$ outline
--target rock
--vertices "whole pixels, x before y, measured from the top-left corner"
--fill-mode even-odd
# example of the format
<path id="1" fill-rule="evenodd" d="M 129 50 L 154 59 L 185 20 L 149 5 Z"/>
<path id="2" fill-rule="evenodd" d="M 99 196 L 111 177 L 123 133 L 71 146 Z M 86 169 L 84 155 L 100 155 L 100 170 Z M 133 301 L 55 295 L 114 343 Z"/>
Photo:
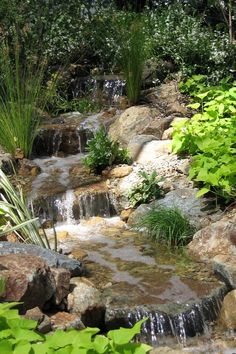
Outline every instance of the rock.
<path id="1" fill-rule="evenodd" d="M 77 313 L 81 314 L 81 318 L 83 323 L 87 326 L 96 326 L 103 321 L 104 307 L 101 300 L 101 294 L 88 279 L 81 277 L 71 278 L 71 292 L 68 296 L 68 308 L 69 312 L 73 313 Z"/>
<path id="2" fill-rule="evenodd" d="M 205 217 L 207 215 L 208 211 L 205 212 L 201 210 L 206 206 L 204 199 L 198 198 L 197 200 L 196 195 L 198 189 L 194 188 L 184 188 L 172 190 L 165 195 L 164 198 L 154 201 L 149 204 L 144 204 L 139 206 L 131 215 L 129 219 L 128 224 L 132 224 L 137 222 L 139 218 L 146 214 L 150 209 L 157 207 L 162 207 L 171 208 L 175 207 L 179 209 L 184 215 L 186 215 L 193 224 L 194 225 L 199 228 L 201 222 L 201 218 Z M 196 250 L 198 248 L 196 242 Z"/>
<path id="3" fill-rule="evenodd" d="M 70 258 L 64 255 L 59 254 L 51 250 L 45 249 L 39 246 L 34 245 L 30 244 L 16 243 L 7 242 L 3 241 L 4 242 L 0 242 L 0 255 L 17 254 L 22 254 L 27 255 L 37 256 L 43 259 L 49 267 L 58 268 L 64 268 L 69 270 L 72 276 L 82 275 L 84 271 L 83 266 L 81 262 Z"/>
<path id="4" fill-rule="evenodd" d="M 236 289 L 236 264 L 235 255 L 224 255 L 219 254 L 213 258 L 213 268 L 216 274 L 230 287 L 234 289 Z"/>
<path id="5" fill-rule="evenodd" d="M 85 250 L 81 249 L 73 249 L 71 252 L 72 256 L 76 259 L 80 260 L 84 260 L 88 255 L 88 254 Z"/>
<path id="6" fill-rule="evenodd" d="M 42 312 L 38 307 L 36 307 L 34 308 L 29 310 L 25 313 L 24 317 L 31 320 L 37 321 L 37 330 L 41 333 L 45 334 L 51 331 L 51 323 L 49 317 L 43 313 Z"/>
<path id="7" fill-rule="evenodd" d="M 172 103 L 171 103 L 167 106 L 166 113 L 166 114 L 170 115 L 173 114 L 177 114 L 181 116 L 183 116 L 187 115 L 188 111 L 187 108 L 182 105 L 177 101 Z"/>
<path id="8" fill-rule="evenodd" d="M 49 268 L 42 259 L 36 256 L 26 255 L 23 257 L 17 254 L 0 255 L 0 277 L 4 278 L 6 283 L 5 291 L 1 297 L 1 301 L 16 301 L 23 302 L 21 306 L 22 312 L 35 307 L 43 308 L 44 304 L 51 299 L 56 290 L 56 286 L 54 278 Z"/>
<path id="9" fill-rule="evenodd" d="M 62 268 L 51 268 L 52 273 L 54 277 L 56 286 L 56 290 L 54 295 L 54 299 L 53 300 L 56 305 L 59 305 L 62 301 L 69 293 L 70 285 L 70 280 L 71 276 L 70 271 Z"/>
<path id="10" fill-rule="evenodd" d="M 194 235 L 193 239 L 188 246 L 189 253 L 198 259 L 205 261 L 211 262 L 214 257 L 218 255 L 225 255 L 235 257 L 236 253 L 236 215 L 230 217 L 226 215 L 220 220 L 212 223 L 208 226 L 199 231 Z"/>
<path id="11" fill-rule="evenodd" d="M 18 148 L 17 147 L 14 154 L 14 158 L 17 159 L 19 159 L 20 160 L 24 158 L 24 151 L 22 149 Z"/>
<path id="12" fill-rule="evenodd" d="M 142 149 L 136 161 L 145 165 L 148 162 L 150 162 L 154 160 L 158 157 L 162 155 L 170 154 L 171 152 L 172 141 L 170 140 L 161 140 L 159 141 L 152 141 L 145 144 Z"/>
<path id="13" fill-rule="evenodd" d="M 20 166 L 18 170 L 18 174 L 21 176 L 26 177 L 30 176 L 35 177 L 41 172 L 41 169 L 37 164 L 30 160 L 23 158 L 25 159 L 20 160 Z"/>
<path id="14" fill-rule="evenodd" d="M 2 151 L 1 146 L 0 148 L 0 168 L 4 173 L 8 175 L 14 173 L 14 166 L 15 164 L 14 159 L 11 154 L 6 153 Z"/>
<path id="15" fill-rule="evenodd" d="M 157 139 L 155 136 L 151 135 L 145 135 L 141 134 L 143 135 L 135 135 L 131 140 L 128 145 L 129 156 L 130 156 L 132 160 L 136 160 L 140 152 L 145 144 L 149 142 Z"/>
<path id="16" fill-rule="evenodd" d="M 158 118 L 152 121 L 151 122 L 143 131 L 143 134 L 150 135 L 154 135 L 157 139 L 161 139 L 161 137 L 164 131 L 169 128 L 171 123 L 173 120 L 173 116 L 168 116 L 164 117 L 160 116 Z"/>
<path id="17" fill-rule="evenodd" d="M 161 139 L 164 140 L 171 140 L 173 135 L 174 128 L 172 127 L 171 127 L 167 129 L 163 132 Z"/>
<path id="18" fill-rule="evenodd" d="M 185 350 L 177 349 L 173 349 L 169 347 L 159 347 L 157 348 L 156 348 L 152 350 L 151 350 L 150 354 L 186 354 L 186 351 Z M 190 352 L 188 351 L 188 353 L 192 353 Z"/>
<path id="19" fill-rule="evenodd" d="M 151 108 L 147 106 L 132 106 L 123 112 L 110 127 L 108 134 L 110 138 L 114 140 L 118 140 L 123 147 L 127 146 L 131 139 L 136 135 L 142 134 L 145 129 L 155 120 L 159 113 L 158 109 Z"/>
<path id="20" fill-rule="evenodd" d="M 123 210 L 122 211 L 120 215 L 121 219 L 121 220 L 127 222 L 127 221 L 132 213 L 133 211 L 133 209 L 131 208 Z"/>
<path id="21" fill-rule="evenodd" d="M 129 107 L 129 103 L 127 98 L 126 96 L 122 96 L 118 98 L 118 102 L 117 102 L 119 109 L 124 110 L 128 108 Z"/>
<path id="22" fill-rule="evenodd" d="M 226 295 L 223 301 L 223 302 L 220 314 L 220 322 L 226 327 L 230 329 L 236 329 L 236 290 L 233 290 Z"/>
<path id="23" fill-rule="evenodd" d="M 57 312 L 56 314 L 50 317 L 51 322 L 52 330 L 64 330 L 75 329 L 80 330 L 85 328 L 85 327 L 79 315 L 66 312 Z"/>
<path id="24" fill-rule="evenodd" d="M 67 231 L 58 231 L 57 234 L 57 238 L 59 241 L 63 241 L 69 238 L 69 232 Z"/>
<path id="25" fill-rule="evenodd" d="M 124 177 L 128 175 L 132 172 L 133 168 L 130 166 L 120 166 L 113 168 L 108 174 L 108 178 L 120 178 Z"/>

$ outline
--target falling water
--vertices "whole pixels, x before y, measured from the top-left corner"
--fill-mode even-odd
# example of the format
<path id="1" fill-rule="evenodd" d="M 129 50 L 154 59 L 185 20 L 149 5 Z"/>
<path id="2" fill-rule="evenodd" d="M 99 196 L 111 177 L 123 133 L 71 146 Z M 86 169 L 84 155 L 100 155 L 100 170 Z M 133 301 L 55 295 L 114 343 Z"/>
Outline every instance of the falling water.
<path id="1" fill-rule="evenodd" d="M 55 206 L 57 207 L 58 211 L 62 218 L 65 223 L 69 225 L 77 223 L 76 222 L 73 212 L 73 207 L 75 199 L 76 199 L 73 191 L 71 190 L 67 190 L 65 194 L 63 199 L 59 199 L 55 200 Z"/>

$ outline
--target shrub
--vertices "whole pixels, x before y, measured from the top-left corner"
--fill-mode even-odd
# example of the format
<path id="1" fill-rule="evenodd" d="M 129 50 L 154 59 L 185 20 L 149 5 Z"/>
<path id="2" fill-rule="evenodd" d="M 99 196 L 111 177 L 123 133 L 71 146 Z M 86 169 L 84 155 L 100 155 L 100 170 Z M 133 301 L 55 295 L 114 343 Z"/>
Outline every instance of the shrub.
<path id="1" fill-rule="evenodd" d="M 39 114 L 37 112 L 37 108 L 44 109 L 45 102 L 40 95 L 43 76 L 43 68 L 40 67 L 36 69 L 34 67 L 31 63 L 26 63 L 23 67 L 20 63 L 20 54 L 19 49 L 16 44 L 15 51 L 15 57 L 13 61 L 10 60 L 9 49 L 7 46 L 3 45 L 1 49 L 2 53 L 0 64 L 1 79 L 0 86 L 0 123 L 1 127 L 0 132 L 0 143 L 7 152 L 14 154 L 17 148 L 23 151 L 25 157 L 29 157 L 32 147 L 40 122 Z"/>
<path id="2" fill-rule="evenodd" d="M 129 163 L 130 161 L 127 149 L 120 148 L 118 141 L 112 141 L 107 135 L 105 128 L 101 127 L 95 134 L 93 138 L 88 142 L 87 147 L 88 154 L 83 160 L 84 164 L 92 170 L 93 170 L 97 173 L 101 173 L 105 168 L 114 164 Z"/>
<path id="3" fill-rule="evenodd" d="M 151 210 L 146 214 L 142 218 L 136 226 L 140 229 L 145 228 L 150 235 L 155 241 L 162 242 L 166 244 L 171 247 L 172 246 L 177 247 L 186 245 L 191 239 L 195 231 L 194 227 L 190 223 L 187 217 L 182 214 L 177 208 L 169 208 L 159 207 L 159 208 Z"/>
<path id="4" fill-rule="evenodd" d="M 175 3 L 155 12 L 148 12 L 146 19 L 149 30 L 149 37 L 152 41 L 154 50 L 156 56 L 163 59 L 172 60 L 183 74 L 187 76 L 200 73 L 205 74 L 213 81 L 217 82 L 225 76 L 230 74 L 230 70 L 235 68 L 235 46 L 229 43 L 228 33 L 213 30 L 203 22 L 203 18 L 188 14 L 184 6 L 179 3 Z"/>
<path id="5" fill-rule="evenodd" d="M 161 198 L 164 194 L 164 193 L 163 189 L 159 186 L 159 181 L 160 183 L 163 179 L 162 178 L 158 178 L 156 170 L 149 174 L 145 171 L 141 171 L 139 174 L 140 178 L 141 176 L 141 181 L 133 188 L 131 190 L 128 195 L 128 198 L 130 202 L 132 207 L 135 207 L 141 204 L 150 202 L 155 199 Z"/>
<path id="6" fill-rule="evenodd" d="M 43 235 L 41 235 L 40 230 L 40 225 L 38 219 L 34 217 L 33 207 L 31 205 L 31 210 L 27 207 L 27 203 L 25 198 L 21 189 L 17 191 L 12 185 L 9 180 L 4 173 L 0 169 L 0 189 L 3 193 L 0 193 L 0 215 L 2 219 L 0 226 L 0 237 L 8 233 L 14 232 L 20 242 L 30 243 L 34 244 L 50 249 L 49 241 L 43 229 L 41 229 Z M 56 234 L 54 229 L 54 246 L 55 252 L 57 247 L 57 239 Z"/>
<path id="7" fill-rule="evenodd" d="M 236 148 L 235 144 L 236 138 L 236 83 L 232 84 L 230 89 L 228 83 L 224 83 L 218 87 L 206 87 L 198 93 L 197 90 L 192 92 L 193 97 L 193 103 L 188 106 L 202 110 L 193 116 L 191 120 L 186 120 L 174 125 L 173 142 L 173 151 L 180 154 L 187 153 L 193 155 L 189 173 L 190 178 L 199 183 L 202 188 L 197 195 L 201 196 L 210 191 L 223 198 L 228 202 L 236 197 Z"/>
<path id="8" fill-rule="evenodd" d="M 30 320 L 21 318 L 18 313 L 18 310 L 13 309 L 18 303 L 2 303 L 0 306 L 0 329 L 1 333 L 0 346 L 0 352 L 6 354 L 48 354 L 59 353 L 57 354 L 82 353 L 87 354 L 92 353 L 97 354 L 108 353 L 131 353 L 144 354 L 150 351 L 151 347 L 145 344 L 137 343 L 130 343 L 134 336 L 140 332 L 141 326 L 145 319 L 136 323 L 133 328 L 122 328 L 108 332 L 107 337 L 103 335 L 98 335 L 99 328 L 87 328 L 80 331 L 72 329 L 65 332 L 61 330 L 57 330 L 53 333 L 49 335 L 41 335 L 36 332 L 36 328 L 37 322 Z"/>

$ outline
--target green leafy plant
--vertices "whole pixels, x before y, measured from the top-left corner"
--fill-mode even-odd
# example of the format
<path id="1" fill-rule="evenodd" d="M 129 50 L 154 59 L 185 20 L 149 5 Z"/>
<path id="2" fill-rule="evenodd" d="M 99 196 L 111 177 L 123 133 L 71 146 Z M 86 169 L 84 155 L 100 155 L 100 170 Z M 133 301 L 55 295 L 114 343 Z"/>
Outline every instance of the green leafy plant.
<path id="1" fill-rule="evenodd" d="M 7 152 L 14 154 L 17 148 L 23 151 L 25 157 L 29 156 L 32 150 L 32 146 L 40 123 L 40 119 L 37 108 L 43 110 L 45 103 L 41 96 L 41 92 L 43 76 L 43 66 L 36 68 L 32 63 L 25 63 L 24 65 L 20 63 L 20 50 L 17 43 L 15 46 L 15 55 L 13 60 L 10 59 L 9 48 L 7 45 L 2 45 L 1 50 L 2 55 L 0 59 L 0 70 L 1 74 L 0 91 L 0 123 L 1 127 L 0 132 L 0 143 Z"/>
<path id="2" fill-rule="evenodd" d="M 49 335 L 42 335 L 36 332 L 36 328 L 37 322 L 30 320 L 21 318 L 18 313 L 18 310 L 12 309 L 19 303 L 2 303 L 0 306 L 0 352 L 6 354 L 51 354 L 55 353 L 62 354 L 74 354 L 78 353 L 91 354 L 113 353 L 128 354 L 144 354 L 150 351 L 151 347 L 145 344 L 137 343 L 130 343 L 134 336 L 140 332 L 141 326 L 146 319 L 140 321 L 135 324 L 133 328 L 122 328 L 108 332 L 107 337 L 103 335 L 98 335 L 99 328 L 87 328 L 81 331 L 75 330 L 64 331 L 58 330 Z"/>
<path id="3" fill-rule="evenodd" d="M 20 189 L 17 191 L 13 186 L 5 174 L 0 169 L 0 189 L 3 193 L 0 193 L 0 212 L 3 221 L 0 227 L 0 237 L 13 231 L 21 242 L 30 243 L 34 244 L 50 249 L 51 247 L 47 236 L 43 229 L 40 229 L 40 224 L 38 218 L 34 217 L 33 207 L 31 204 L 31 210 L 28 208 L 27 203 L 22 190 Z M 54 246 L 55 252 L 57 247 L 57 239 L 55 229 L 54 231 Z M 43 234 L 42 236 L 41 231 Z"/>
<path id="4" fill-rule="evenodd" d="M 150 235 L 155 241 L 162 242 L 166 244 L 170 247 L 175 246 L 173 247 L 183 246 L 187 244 L 191 239 L 195 231 L 195 229 L 190 223 L 187 217 L 180 212 L 177 208 L 171 208 L 159 207 L 151 210 L 141 218 L 140 222 L 137 223 L 136 227 L 142 230 L 144 227 Z"/>
<path id="5" fill-rule="evenodd" d="M 193 98 L 193 103 L 189 105 L 192 108 L 202 110 L 194 115 L 191 120 L 186 119 L 174 125 L 173 142 L 173 151 L 180 154 L 187 153 L 193 156 L 192 159 L 189 173 L 189 177 L 200 184 L 201 188 L 197 195 L 201 196 L 211 191 L 220 197 L 227 201 L 235 198 L 236 194 L 236 148 L 235 144 L 236 138 L 236 83 L 231 84 L 230 89 L 227 81 L 220 86 L 204 88 L 204 93 L 201 87 L 200 93 L 194 90 L 192 94 Z"/>
<path id="6" fill-rule="evenodd" d="M 157 199 L 163 197 L 164 193 L 163 189 L 161 188 L 159 184 L 164 179 L 162 178 L 158 178 L 157 172 L 154 170 L 151 174 L 148 173 L 144 171 L 139 172 L 139 176 L 141 177 L 141 181 L 135 186 L 131 190 L 128 195 L 128 198 L 130 202 L 132 207 L 135 207 L 139 205 L 144 203 L 148 203 L 155 199 Z"/>
<path id="7" fill-rule="evenodd" d="M 92 170 L 93 170 L 97 173 L 101 173 L 105 168 L 114 164 L 129 163 L 130 161 L 127 149 L 120 148 L 118 141 L 112 141 L 107 135 L 105 128 L 101 127 L 95 134 L 93 138 L 88 142 L 87 147 L 88 155 L 83 159 L 83 163 Z"/>

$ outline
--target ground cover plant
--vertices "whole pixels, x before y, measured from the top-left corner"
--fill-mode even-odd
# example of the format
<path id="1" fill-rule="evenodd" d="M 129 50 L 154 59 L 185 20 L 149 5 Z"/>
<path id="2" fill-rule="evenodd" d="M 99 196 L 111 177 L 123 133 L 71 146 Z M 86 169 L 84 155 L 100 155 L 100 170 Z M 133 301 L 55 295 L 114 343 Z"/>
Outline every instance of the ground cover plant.
<path id="1" fill-rule="evenodd" d="M 51 247 L 47 236 L 40 224 L 38 219 L 34 215 L 33 206 L 28 207 L 26 198 L 23 193 L 22 189 L 16 190 L 18 189 L 14 188 L 7 176 L 0 170 L 0 237 L 13 232 L 17 237 L 20 242 L 35 244 L 45 248 L 51 249 Z M 54 250 L 57 251 L 57 240 L 55 230 L 54 231 Z"/>
<path id="2" fill-rule="evenodd" d="M 118 142 L 111 140 L 108 136 L 104 127 L 101 127 L 94 135 L 92 139 L 88 141 L 87 146 L 88 155 L 83 159 L 83 163 L 92 170 L 97 173 L 101 173 L 106 167 L 111 166 L 115 164 L 129 163 L 130 161 L 127 150 L 120 147 Z"/>
<path id="3" fill-rule="evenodd" d="M 191 86 L 193 101 L 189 106 L 194 109 L 199 109 L 198 113 L 194 114 L 191 120 L 186 119 L 181 122 L 174 125 L 173 144 L 173 151 L 180 154 L 186 153 L 191 155 L 192 159 L 189 173 L 189 177 L 200 184 L 201 188 L 197 196 L 202 196 L 210 191 L 227 202 L 236 197 L 236 127 L 236 82 L 231 83 L 223 82 L 221 86 L 207 87 L 202 88 L 202 84 L 194 90 L 192 81 L 196 80 L 198 77 L 191 81 Z"/>
<path id="4" fill-rule="evenodd" d="M 89 328 L 79 331 L 73 329 L 67 331 L 57 330 L 53 333 L 49 335 L 45 335 L 39 334 L 36 330 L 37 322 L 32 320 L 25 319 L 19 316 L 18 311 L 14 308 L 18 303 L 0 303 L 0 352 L 6 354 L 51 354 L 55 353 L 62 354 L 78 354 L 76 353 L 87 354 L 117 353 L 124 354 L 144 354 L 150 351 L 151 347 L 145 344 L 130 342 L 136 334 L 140 332 L 141 326 L 145 319 L 136 323 L 133 328 L 122 328 L 108 332 L 107 336 L 98 334 L 101 331 L 97 328 Z"/>
<path id="5" fill-rule="evenodd" d="M 162 242 L 170 247 L 174 247 L 185 246 L 191 239 L 195 231 L 195 229 L 190 223 L 187 217 L 181 213 L 181 211 L 176 208 L 157 207 L 152 209 L 144 215 L 141 219 L 136 225 L 137 228 L 141 230 L 145 228 L 152 239 L 158 242 Z"/>
<path id="6" fill-rule="evenodd" d="M 139 175 L 141 178 L 140 182 L 135 186 L 134 186 L 128 194 L 128 198 L 130 203 L 132 207 L 136 207 L 141 204 L 150 202 L 153 200 L 160 198 L 164 196 L 164 190 L 160 187 L 159 183 L 164 180 L 162 179 L 164 178 L 158 178 L 157 172 L 154 169 L 154 171 L 150 173 L 143 171 L 140 172 Z"/>

